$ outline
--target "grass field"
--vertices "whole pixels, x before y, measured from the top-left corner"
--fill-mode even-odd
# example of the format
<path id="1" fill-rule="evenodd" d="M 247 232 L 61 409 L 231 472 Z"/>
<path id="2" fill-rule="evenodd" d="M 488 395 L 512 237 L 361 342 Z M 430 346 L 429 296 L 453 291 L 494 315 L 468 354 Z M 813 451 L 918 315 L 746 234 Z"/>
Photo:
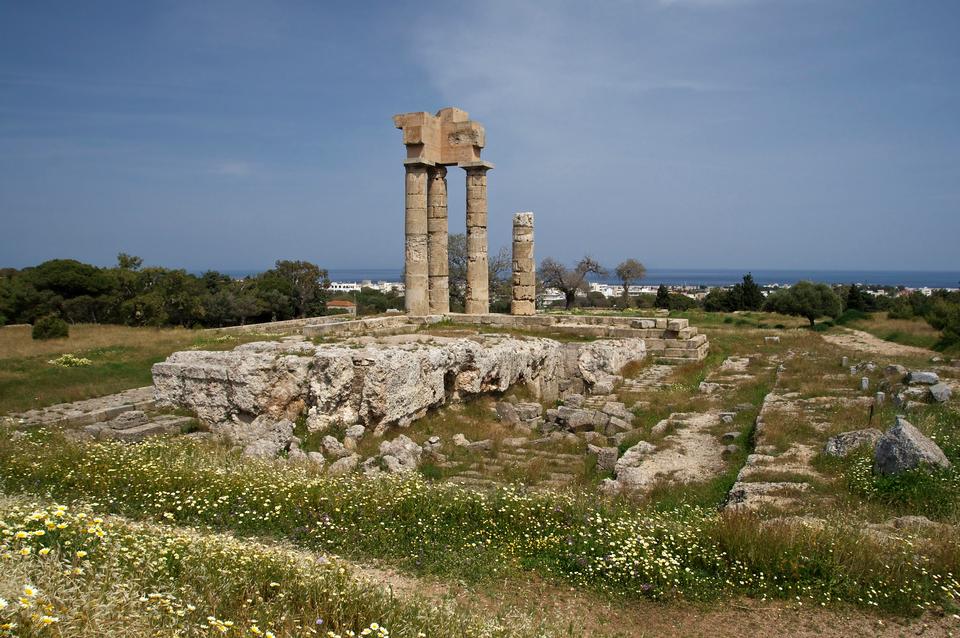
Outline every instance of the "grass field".
<path id="1" fill-rule="evenodd" d="M 15 602 L 28 585 L 39 589 L 31 608 L 13 605 L 0 610 L 0 622 L 18 622 L 31 635 L 229 636 L 256 635 L 370 635 L 415 636 L 737 635 L 745 617 L 764 617 L 758 605 L 790 610 L 750 633 L 764 636 L 841 632 L 845 635 L 882 635 L 887 620 L 925 614 L 940 630 L 960 623 L 960 538 L 933 529 L 893 542 L 861 533 L 861 525 L 921 513 L 942 524 L 960 524 L 960 472 L 883 481 L 872 474 L 865 455 L 832 462 L 817 456 L 815 494 L 830 500 L 797 513 L 824 522 L 811 528 L 787 523 L 775 513 L 732 513 L 718 510 L 754 447 L 754 418 L 773 386 L 801 397 L 852 396 L 860 381 L 838 367 L 842 353 L 857 361 L 869 355 L 840 350 L 798 322 L 775 329 L 760 312 L 712 316 L 700 327 L 710 337 L 711 353 L 704 361 L 673 368 L 663 387 L 642 397 L 620 396 L 627 405 L 641 397 L 647 407 L 637 412 L 635 438 L 667 447 L 670 431 L 653 436 L 649 427 L 674 412 L 699 412 L 749 403 L 717 431 L 737 430 L 739 448 L 708 481 L 684 484 L 663 481 L 641 498 L 607 498 L 597 493 L 598 476 L 586 470 L 566 491 L 530 491 L 534 476 L 516 475 L 519 486 L 475 493 L 444 482 L 440 468 L 422 467 L 422 475 L 402 477 L 330 477 L 313 466 L 249 460 L 224 445 L 180 438 L 136 445 L 70 441 L 55 430 L 32 430 L 27 438 L 0 437 L 0 522 L 9 531 L 0 538 L 0 598 Z M 33 387 L 37 403 L 92 396 L 149 383 L 149 366 L 178 348 L 231 348 L 240 341 L 206 332 L 78 326 L 69 341 L 33 342 L 25 329 L 0 330 L 3 405 L 17 404 L 13 394 Z M 782 449 L 801 442 L 818 449 L 827 433 L 866 426 L 866 412 L 853 405 L 767 418 L 767 440 Z M 447 440 L 456 432 L 499 441 L 506 433 L 491 414 L 492 397 L 432 412 L 405 431 L 417 441 L 435 433 Z M 960 417 L 953 408 L 928 407 L 910 418 L 960 462 Z M 701 381 L 724 376 L 720 365 L 730 356 L 753 357 L 746 370 L 753 375 L 719 400 L 697 391 Z M 915 353 L 896 358 L 871 357 L 881 368 L 869 375 L 874 386 L 882 381 L 882 365 L 895 361 L 911 367 L 929 365 L 929 355 Z M 91 359 L 91 366 L 63 369 L 46 362 L 66 351 Z M 363 583 L 366 575 L 408 590 L 402 597 Z M 379 441 L 372 437 L 361 440 L 360 451 L 372 455 Z M 626 369 L 626 376 L 640 376 L 652 360 Z M 479 459 L 455 450 L 449 458 L 466 463 Z M 771 468 L 768 480 L 798 480 Z M 89 538 L 89 530 L 103 529 L 108 543 Z M 775 363 L 800 352 L 779 375 Z M 71 530 L 62 534 L 54 528 L 61 517 Z M 707 617 L 724 625 L 716 629 L 700 622 Z M 781 342 L 769 345 L 762 337 L 777 334 Z M 70 505 L 60 515 L 52 499 Z M 878 419 L 893 418 L 885 407 Z"/>
<path id="2" fill-rule="evenodd" d="M 152 382 L 150 369 L 153 364 L 163 360 L 174 351 L 192 348 L 227 349 L 245 341 L 270 339 L 273 335 L 221 335 L 216 332 L 181 329 L 136 328 L 123 326 L 78 324 L 71 326 L 70 338 L 41 341 L 32 340 L 29 326 L 0 327 L 0 413 L 17 412 L 58 403 L 76 401 L 148 385 Z M 89 366 L 65 368 L 50 364 L 51 360 L 68 353 L 90 360 Z"/>

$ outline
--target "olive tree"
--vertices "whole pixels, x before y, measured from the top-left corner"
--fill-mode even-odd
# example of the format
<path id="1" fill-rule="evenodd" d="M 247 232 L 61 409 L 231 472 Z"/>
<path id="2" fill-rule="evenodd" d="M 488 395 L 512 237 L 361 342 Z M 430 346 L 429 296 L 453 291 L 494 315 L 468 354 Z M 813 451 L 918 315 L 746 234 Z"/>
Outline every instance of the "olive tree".
<path id="1" fill-rule="evenodd" d="M 816 319 L 824 316 L 837 317 L 842 311 L 842 303 L 840 298 L 829 285 L 821 283 L 814 283 L 807 281 L 801 281 L 787 289 L 779 290 L 768 297 L 763 307 L 765 311 L 797 316 L 801 316 L 807 319 L 813 328 Z"/>
<path id="2" fill-rule="evenodd" d="M 623 298 L 625 305 L 629 307 L 629 286 L 634 282 L 641 280 L 646 274 L 646 268 L 642 263 L 634 259 L 630 258 L 622 262 L 616 267 L 615 272 L 618 278 L 622 282 L 623 288 Z"/>
<path id="3" fill-rule="evenodd" d="M 538 277 L 545 288 L 555 288 L 565 295 L 565 308 L 569 310 L 574 306 L 577 292 L 588 292 L 589 288 L 587 281 L 587 274 L 606 274 L 606 270 L 596 261 L 588 256 L 580 260 L 574 268 L 570 269 L 551 258 L 545 258 L 541 263 L 538 272 Z"/>

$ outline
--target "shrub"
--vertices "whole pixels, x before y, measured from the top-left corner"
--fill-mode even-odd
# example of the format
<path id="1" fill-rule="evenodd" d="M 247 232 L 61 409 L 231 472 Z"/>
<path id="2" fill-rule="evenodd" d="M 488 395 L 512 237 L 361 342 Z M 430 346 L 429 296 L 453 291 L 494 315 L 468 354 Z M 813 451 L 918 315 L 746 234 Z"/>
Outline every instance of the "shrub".
<path id="1" fill-rule="evenodd" d="M 835 292 L 826 284 L 801 281 L 787 289 L 782 289 L 770 295 L 764 306 L 765 311 L 804 317 L 809 321 L 810 327 L 814 326 L 816 319 L 824 316 L 837 317 L 842 312 L 842 302 Z"/>
<path id="2" fill-rule="evenodd" d="M 55 316 L 46 316 L 36 321 L 33 326 L 32 331 L 32 338 L 35 340 L 43 340 L 59 338 L 67 338 L 69 335 L 69 325 L 62 319 Z"/>

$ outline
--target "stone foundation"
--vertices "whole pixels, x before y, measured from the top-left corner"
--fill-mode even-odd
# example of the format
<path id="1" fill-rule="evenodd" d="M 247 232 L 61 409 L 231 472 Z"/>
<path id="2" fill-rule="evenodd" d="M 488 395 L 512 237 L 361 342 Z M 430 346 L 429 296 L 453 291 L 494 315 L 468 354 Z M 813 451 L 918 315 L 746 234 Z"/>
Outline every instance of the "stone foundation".
<path id="1" fill-rule="evenodd" d="M 307 412 L 309 429 L 320 432 L 336 422 L 347 426 L 360 424 L 382 434 L 390 425 L 406 426 L 434 407 L 483 393 L 502 392 L 521 382 L 535 395 L 546 401 L 554 400 L 569 388 L 590 390 L 594 385 L 605 384 L 628 363 L 646 356 L 643 339 L 598 340 L 586 343 L 564 343 L 549 339 L 486 335 L 473 338 L 432 337 L 425 334 L 418 338 L 385 338 L 364 347 L 348 344 L 315 345 L 306 341 L 250 343 L 225 352 L 187 351 L 174 353 L 167 360 L 152 367 L 158 405 L 190 409 L 212 429 L 251 422 L 260 415 L 291 419 Z"/>

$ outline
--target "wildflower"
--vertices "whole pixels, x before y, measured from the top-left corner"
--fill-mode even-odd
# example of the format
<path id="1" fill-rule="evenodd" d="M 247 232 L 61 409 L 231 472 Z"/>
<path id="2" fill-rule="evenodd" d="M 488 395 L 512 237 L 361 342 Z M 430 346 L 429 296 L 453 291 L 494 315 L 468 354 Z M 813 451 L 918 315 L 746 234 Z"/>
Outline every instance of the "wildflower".
<path id="1" fill-rule="evenodd" d="M 57 617 L 46 615 L 42 615 L 39 620 L 42 625 L 50 625 L 59 622 L 59 618 Z"/>

